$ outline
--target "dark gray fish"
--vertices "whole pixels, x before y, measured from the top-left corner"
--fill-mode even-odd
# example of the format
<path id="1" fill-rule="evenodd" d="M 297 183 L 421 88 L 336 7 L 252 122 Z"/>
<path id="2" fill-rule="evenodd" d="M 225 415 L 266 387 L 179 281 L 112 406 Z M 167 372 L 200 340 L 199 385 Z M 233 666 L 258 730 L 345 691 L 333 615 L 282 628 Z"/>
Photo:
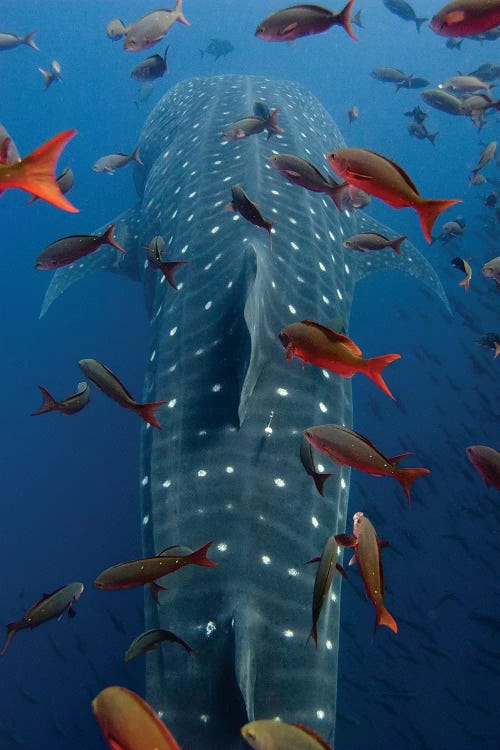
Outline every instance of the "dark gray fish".
<path id="1" fill-rule="evenodd" d="M 27 610 L 20 621 L 12 622 L 7 625 L 7 639 L 0 653 L 2 657 L 7 650 L 12 639 L 17 632 L 22 629 L 32 629 L 51 619 L 60 617 L 66 610 L 69 617 L 73 617 L 75 613 L 73 609 L 73 603 L 78 600 L 84 589 L 84 585 L 79 582 L 75 582 L 60 588 L 50 594 L 44 594 L 40 600 Z"/>
<path id="2" fill-rule="evenodd" d="M 348 109 L 348 116 L 350 124 L 357 119 L 358 119 L 359 115 L 359 108 L 355 105 L 354 105 Z"/>
<path id="3" fill-rule="evenodd" d="M 424 124 L 415 121 L 408 124 L 408 129 L 409 135 L 421 140 L 427 139 L 434 145 L 436 136 L 439 134 L 439 130 L 433 133 L 429 132 Z"/>
<path id="4" fill-rule="evenodd" d="M 307 562 L 319 562 L 319 566 L 316 575 L 314 585 L 312 605 L 312 626 L 309 637 L 313 638 L 316 648 L 318 639 L 317 628 L 318 621 L 324 604 L 329 594 L 334 575 L 336 569 L 344 578 L 348 578 L 342 566 L 337 562 L 338 552 L 338 545 L 334 535 L 327 540 L 321 556 Z"/>
<path id="5" fill-rule="evenodd" d="M 93 171 L 98 172 L 105 172 L 109 174 L 114 174 L 117 169 L 122 168 L 129 164 L 132 161 L 134 161 L 143 167 L 139 152 L 139 147 L 138 145 L 132 153 L 133 154 L 115 153 L 106 155 L 98 159 L 93 166 Z"/>
<path id="6" fill-rule="evenodd" d="M 156 417 L 155 412 L 158 407 L 168 402 L 165 401 L 158 401 L 141 404 L 136 402 L 120 380 L 105 365 L 94 359 L 83 359 L 78 362 L 80 368 L 93 384 L 121 406 L 135 412 L 148 423 L 161 430 L 161 426 Z"/>
<path id="7" fill-rule="evenodd" d="M 391 67 L 383 67 L 379 68 L 376 68 L 369 74 L 377 80 L 383 82 L 399 84 L 410 81 L 413 74 L 409 75 L 398 69 Z"/>
<path id="8" fill-rule="evenodd" d="M 232 197 L 232 201 L 226 205 L 226 210 L 238 212 L 244 218 L 255 226 L 263 228 L 269 233 L 270 247 L 272 251 L 272 228 L 275 222 L 265 220 L 259 210 L 256 204 L 251 201 L 243 189 L 240 185 L 234 185 L 231 187 Z"/>
<path id="9" fill-rule="evenodd" d="M 104 243 L 112 246 L 122 253 L 127 253 L 116 241 L 114 237 L 114 225 L 112 225 L 101 235 L 75 235 L 62 238 L 52 243 L 43 250 L 35 261 L 35 270 L 52 270 L 72 263 L 98 250 Z"/>
<path id="10" fill-rule="evenodd" d="M 37 31 L 33 31 L 23 36 L 8 32 L 0 32 L 0 51 L 11 49 L 24 44 L 31 47 L 39 52 L 39 49 L 34 41 L 34 37 Z"/>
<path id="11" fill-rule="evenodd" d="M 480 336 L 479 338 L 475 340 L 476 343 L 483 347 L 491 349 L 495 352 L 495 358 L 497 358 L 500 353 L 500 335 L 494 332 L 490 332 Z"/>
<path id="12" fill-rule="evenodd" d="M 337 183 L 334 178 L 329 176 L 325 178 L 314 165 L 298 156 L 291 154 L 275 154 L 268 158 L 272 166 L 290 182 L 313 192 L 317 192 L 326 194 L 331 197 L 339 211 L 343 211 L 343 202 L 348 189 L 347 183 Z"/>
<path id="13" fill-rule="evenodd" d="M 482 80 L 488 82 L 492 82 L 500 78 L 500 65 L 495 64 L 491 63 L 484 63 L 474 70 L 467 74 L 471 76 L 476 76 Z"/>
<path id="14" fill-rule="evenodd" d="M 71 168 L 67 167 L 56 177 L 56 182 L 62 194 L 66 194 L 72 187 L 74 183 L 74 174 Z M 38 196 L 33 196 L 29 199 L 28 204 L 30 204 L 38 200 L 39 200 Z"/>
<path id="15" fill-rule="evenodd" d="M 417 30 L 420 33 L 421 24 L 430 19 L 423 17 L 417 17 L 413 8 L 404 0 L 383 0 L 383 4 L 390 12 L 406 21 L 415 21 Z"/>
<path id="16" fill-rule="evenodd" d="M 424 88 L 430 84 L 430 82 L 427 78 L 412 75 L 406 80 L 400 83 L 396 84 L 396 93 L 401 88 L 413 89 L 417 89 Z"/>
<path id="17" fill-rule="evenodd" d="M 167 54 L 169 47 L 167 45 L 163 56 L 156 54 L 148 57 L 136 65 L 132 70 L 130 75 L 133 79 L 141 81 L 150 81 L 161 77 L 166 73 L 168 73 Z"/>
<path id="18" fill-rule="evenodd" d="M 418 104 L 412 111 L 405 112 L 405 116 L 414 118 L 415 122 L 421 123 L 428 117 L 428 113 L 424 112 Z"/>
<path id="19" fill-rule="evenodd" d="M 217 38 L 212 38 L 209 43 L 205 50 L 200 50 L 200 59 L 203 59 L 204 55 L 207 54 L 211 55 L 215 58 L 216 62 L 220 57 L 224 57 L 233 52 L 235 48 L 229 40 Z"/>
<path id="20" fill-rule="evenodd" d="M 324 496 L 324 483 L 334 474 L 328 473 L 319 473 L 317 470 L 314 459 L 311 445 L 304 439 L 301 441 L 300 456 L 302 464 L 307 474 L 312 477 L 316 488 L 321 496 Z"/>
<path id="21" fill-rule="evenodd" d="M 165 248 L 165 244 L 163 238 L 159 235 L 154 237 L 149 244 L 145 246 L 148 261 L 151 267 L 156 269 L 160 269 L 168 283 L 176 290 L 178 289 L 177 285 L 175 284 L 174 275 L 177 269 L 182 266 L 187 264 L 187 261 L 163 261 L 162 254 Z"/>
<path id="22" fill-rule="evenodd" d="M 43 414 L 52 411 L 59 411 L 63 414 L 67 415 L 71 415 L 76 413 L 83 409 L 89 402 L 90 398 L 90 390 L 87 382 L 79 382 L 77 388 L 77 392 L 65 398 L 60 401 L 56 401 L 52 396 L 47 389 L 42 386 L 38 386 L 43 395 L 43 402 L 41 407 L 30 415 L 33 416 Z"/>
<path id="23" fill-rule="evenodd" d="M 144 632 L 132 641 L 125 654 L 124 661 L 128 662 L 140 654 L 157 649 L 159 644 L 166 641 L 176 643 L 183 647 L 188 653 L 192 653 L 194 650 L 191 646 L 173 632 L 169 630 L 161 629 L 152 629 Z"/>

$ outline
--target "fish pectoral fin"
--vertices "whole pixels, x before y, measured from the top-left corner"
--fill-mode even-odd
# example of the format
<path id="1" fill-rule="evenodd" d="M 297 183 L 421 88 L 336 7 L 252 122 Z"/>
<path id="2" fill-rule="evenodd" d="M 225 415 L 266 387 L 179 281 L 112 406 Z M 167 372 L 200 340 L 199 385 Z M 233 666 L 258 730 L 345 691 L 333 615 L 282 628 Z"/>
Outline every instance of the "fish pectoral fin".
<path id="1" fill-rule="evenodd" d="M 286 37 L 291 34 L 291 33 L 297 29 L 298 24 L 297 22 L 293 22 L 284 28 L 282 31 L 278 32 L 278 35 L 282 37 Z"/>
<path id="2" fill-rule="evenodd" d="M 397 463 L 404 459 L 413 455 L 411 452 L 405 452 L 407 453 L 398 454 L 390 458 L 389 459 L 390 463 L 396 464 Z"/>
<path id="3" fill-rule="evenodd" d="M 70 618 L 74 618 L 76 615 L 77 614 L 72 605 L 70 604 L 67 608 L 67 616 Z"/>
<path id="4" fill-rule="evenodd" d="M 350 170 L 347 170 L 347 181 L 349 181 L 349 178 L 353 178 L 371 181 L 373 178 L 372 176 L 364 174 Z"/>
<path id="5" fill-rule="evenodd" d="M 318 563 L 321 561 L 321 556 L 317 556 L 307 561 L 303 564 Z"/>

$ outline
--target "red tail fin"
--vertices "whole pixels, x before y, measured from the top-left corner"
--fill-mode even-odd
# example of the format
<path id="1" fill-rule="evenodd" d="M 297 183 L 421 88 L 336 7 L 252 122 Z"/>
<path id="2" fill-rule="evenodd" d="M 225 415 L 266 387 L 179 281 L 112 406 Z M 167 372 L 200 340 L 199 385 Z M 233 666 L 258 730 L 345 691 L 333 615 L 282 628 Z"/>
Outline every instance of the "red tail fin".
<path id="1" fill-rule="evenodd" d="M 187 261 L 170 261 L 162 263 L 160 267 L 168 283 L 176 290 L 178 289 L 174 279 L 174 275 L 176 271 L 179 267 L 187 264 Z"/>
<path id="2" fill-rule="evenodd" d="M 213 544 L 213 540 L 211 540 L 193 552 L 185 558 L 190 564 L 194 564 L 207 567 L 215 567 L 219 564 L 210 560 L 206 557 L 206 553 L 209 547 Z"/>
<path id="3" fill-rule="evenodd" d="M 267 122 L 267 128 L 275 133 L 283 133 L 284 131 L 278 124 L 277 117 L 280 110 L 277 107 L 271 114 Z"/>
<path id="4" fill-rule="evenodd" d="M 398 633 L 398 627 L 396 622 L 392 616 L 388 611 L 383 605 L 379 605 L 376 609 L 376 616 L 375 629 L 381 625 L 384 625 L 390 628 L 394 633 Z"/>
<path id="5" fill-rule="evenodd" d="M 157 420 L 155 412 L 158 407 L 166 403 L 166 401 L 160 401 L 156 402 L 151 402 L 143 404 L 136 404 L 132 409 L 143 418 L 146 422 L 159 429 L 163 429 L 161 425 Z"/>
<path id="6" fill-rule="evenodd" d="M 409 504 L 411 505 L 410 490 L 412 483 L 419 477 L 430 473 L 430 470 L 426 468 L 398 468 L 394 475 L 397 480 L 399 481 L 407 496 Z"/>
<path id="7" fill-rule="evenodd" d="M 72 205 L 64 196 L 60 190 L 55 177 L 55 167 L 60 154 L 66 143 L 76 134 L 77 130 L 69 130 L 58 134 L 38 148 L 26 157 L 16 166 L 6 187 L 17 187 L 25 190 L 64 210 L 71 212 L 78 212 L 77 208 Z"/>
<path id="8" fill-rule="evenodd" d="M 11 641 L 19 628 L 19 623 L 15 622 L 7 624 L 7 637 L 4 646 L 0 652 L 0 656 L 3 656 L 6 652 L 9 646 Z"/>
<path id="9" fill-rule="evenodd" d="M 358 40 L 353 31 L 351 23 L 351 11 L 354 0 L 350 0 L 343 9 L 337 16 L 336 23 L 342 26 L 353 40 L 358 41 Z"/>
<path id="10" fill-rule="evenodd" d="M 394 397 L 387 386 L 381 375 L 382 371 L 387 365 L 402 357 L 398 354 L 390 354 L 364 360 L 365 368 L 367 368 L 362 371 L 385 392 L 390 397 L 394 400 Z"/>
<path id="11" fill-rule="evenodd" d="M 38 386 L 41 392 L 42 392 L 43 400 L 42 406 L 36 411 L 31 414 L 31 416 L 43 414 L 57 409 L 58 405 L 57 401 L 53 398 L 46 388 Z"/>
<path id="12" fill-rule="evenodd" d="M 413 206 L 418 212 L 423 232 L 428 243 L 431 243 L 431 234 L 434 223 L 438 216 L 449 207 L 463 201 L 459 199 L 440 200 L 430 199 L 422 199 L 422 202 Z"/>
<path id="13" fill-rule="evenodd" d="M 114 234 L 115 225 L 113 223 L 103 234 L 101 237 L 103 244 L 108 244 L 116 248 L 120 252 L 125 254 L 126 252 L 116 241 Z"/>

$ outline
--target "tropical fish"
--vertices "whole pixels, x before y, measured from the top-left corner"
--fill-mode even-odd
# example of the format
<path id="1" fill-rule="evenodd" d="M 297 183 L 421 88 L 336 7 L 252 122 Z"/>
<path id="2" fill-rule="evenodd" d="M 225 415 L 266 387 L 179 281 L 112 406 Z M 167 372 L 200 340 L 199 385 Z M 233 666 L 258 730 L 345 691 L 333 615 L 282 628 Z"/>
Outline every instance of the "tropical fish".
<path id="1" fill-rule="evenodd" d="M 406 494 L 409 503 L 411 504 L 410 489 L 413 482 L 419 477 L 431 472 L 426 468 L 400 468 L 397 464 L 412 453 L 399 454 L 390 458 L 386 457 L 368 438 L 343 425 L 330 424 L 307 428 L 303 433 L 304 437 L 318 450 L 327 455 L 339 465 L 348 465 L 375 476 L 392 476 L 400 483 Z"/>
<path id="2" fill-rule="evenodd" d="M 240 140 L 249 136 L 258 134 L 268 129 L 268 139 L 273 134 L 284 133 L 283 129 L 278 124 L 277 117 L 279 112 L 279 108 L 272 111 L 267 119 L 257 115 L 251 115 L 241 118 L 225 127 L 220 139 L 224 141 Z"/>
<path id="3" fill-rule="evenodd" d="M 43 414 L 52 411 L 59 411 L 63 414 L 68 415 L 72 415 L 82 410 L 90 402 L 90 390 L 87 382 L 79 382 L 77 388 L 77 392 L 59 401 L 55 400 L 46 388 L 42 386 L 38 386 L 43 395 L 43 402 L 41 407 L 30 415 L 33 416 Z"/>
<path id="4" fill-rule="evenodd" d="M 64 197 L 57 184 L 55 177 L 55 167 L 60 154 L 67 142 L 76 134 L 77 130 L 69 130 L 60 133 L 43 144 L 30 154 L 19 161 L 14 163 L 0 163 L 0 191 L 12 188 L 20 188 L 41 198 L 61 209 L 71 212 L 79 211 Z M 6 137 L 2 144 L 2 150 L 8 153 L 11 147 Z"/>
<path id="5" fill-rule="evenodd" d="M 157 649 L 159 644 L 166 641 L 176 643 L 183 647 L 189 654 L 195 650 L 181 638 L 171 631 L 163 629 L 152 629 L 142 633 L 134 639 L 128 648 L 125 654 L 124 661 L 128 662 L 140 654 Z"/>
<path id="6" fill-rule="evenodd" d="M 248 196 L 240 185 L 234 185 L 231 187 L 232 197 L 232 201 L 225 206 L 226 210 L 238 212 L 244 218 L 255 226 L 266 229 L 269 234 L 270 248 L 272 251 L 272 229 L 274 225 L 273 221 L 265 220 L 259 210 L 258 206 L 248 198 Z"/>
<path id="7" fill-rule="evenodd" d="M 474 445 L 466 448 L 466 452 L 470 462 L 482 476 L 486 487 L 492 486 L 500 491 L 500 451 L 489 446 L 481 445 Z"/>
<path id="8" fill-rule="evenodd" d="M 155 580 L 173 573 L 186 565 L 195 565 L 207 567 L 215 567 L 219 564 L 207 558 L 205 553 L 214 541 L 209 541 L 188 555 L 168 555 L 162 554 L 151 557 L 146 557 L 117 564 L 108 568 L 101 572 L 94 582 L 96 588 L 111 590 L 116 590 L 130 588 L 150 584 L 153 596 L 156 602 L 159 603 L 159 592 L 165 588 L 158 584 Z"/>
<path id="9" fill-rule="evenodd" d="M 176 290 L 178 289 L 174 279 L 174 275 L 177 269 L 187 264 L 187 261 L 163 261 L 162 254 L 165 248 L 165 243 L 162 237 L 158 235 L 153 238 L 149 244 L 145 246 L 148 261 L 150 266 L 155 269 L 160 269 L 170 286 Z"/>
<path id="10" fill-rule="evenodd" d="M 393 632 L 398 633 L 398 627 L 395 620 L 385 607 L 384 602 L 385 590 L 384 577 L 380 552 L 383 547 L 387 546 L 387 542 L 383 542 L 379 539 L 373 526 L 367 517 L 361 512 L 356 512 L 353 517 L 353 534 L 340 534 L 335 537 L 337 543 L 341 546 L 354 548 L 356 561 L 365 586 L 367 597 L 371 599 L 376 609 L 375 629 L 381 625 L 388 626 Z"/>
<path id="11" fill-rule="evenodd" d="M 38 69 L 40 73 L 44 76 L 45 84 L 45 90 L 47 90 L 50 86 L 53 83 L 61 80 L 61 66 L 57 60 L 53 60 L 51 63 L 49 72 L 39 67 Z"/>
<path id="12" fill-rule="evenodd" d="M 104 244 L 110 245 L 122 253 L 126 252 L 116 241 L 114 235 L 114 225 L 112 225 L 101 235 L 75 235 L 61 238 L 47 246 L 38 256 L 35 263 L 35 269 L 40 270 L 54 270 L 58 268 L 72 263 L 96 251 Z"/>
<path id="13" fill-rule="evenodd" d="M 405 82 L 411 81 L 413 74 L 409 75 L 398 69 L 391 67 L 383 67 L 381 68 L 376 68 L 369 74 L 374 78 L 382 82 L 393 83 L 401 85 Z"/>
<path id="14" fill-rule="evenodd" d="M 359 115 L 359 109 L 356 105 L 352 105 L 347 111 L 350 125 L 351 123 L 357 119 L 358 119 Z"/>
<path id="15" fill-rule="evenodd" d="M 465 274 L 465 278 L 459 282 L 459 285 L 464 286 L 466 293 L 469 291 L 470 282 L 472 274 L 472 270 L 470 265 L 467 260 L 458 256 L 452 259 L 451 264 L 453 266 Z"/>
<path id="16" fill-rule="evenodd" d="M 339 211 L 343 211 L 343 203 L 348 188 L 347 183 L 338 184 L 331 176 L 324 177 L 314 165 L 298 156 L 291 154 L 273 154 L 269 159 L 270 164 L 282 175 L 290 182 L 313 192 L 323 193 L 332 198 Z"/>
<path id="17" fill-rule="evenodd" d="M 100 157 L 94 164 L 92 169 L 96 172 L 105 172 L 109 174 L 114 174 L 117 169 L 124 167 L 133 161 L 142 166 L 143 164 L 140 157 L 139 151 L 139 147 L 136 147 L 134 151 L 129 155 L 122 153 L 114 153 Z"/>
<path id="18" fill-rule="evenodd" d="M 321 33 L 326 31 L 334 25 L 339 25 L 343 27 L 352 39 L 357 40 L 351 25 L 351 10 L 354 0 L 349 0 L 342 11 L 336 12 L 318 5 L 297 5 L 282 9 L 269 15 L 258 24 L 254 35 L 264 40 L 277 42 L 286 41 L 290 42 L 300 37 Z"/>
<path id="19" fill-rule="evenodd" d="M 54 618 L 60 618 L 65 611 L 67 612 L 69 617 L 73 617 L 75 613 L 73 609 L 73 603 L 78 600 L 84 589 L 84 584 L 77 582 L 66 585 L 56 590 L 50 594 L 46 594 L 26 611 L 21 620 L 7 624 L 7 639 L 0 653 L 2 657 L 7 650 L 13 637 L 19 630 L 26 629 L 33 629 L 47 621 Z"/>
<path id="20" fill-rule="evenodd" d="M 125 32 L 124 49 L 128 51 L 140 51 L 148 48 L 164 38 L 174 23 L 178 21 L 189 27 L 190 23 L 184 16 L 182 10 L 183 0 L 176 0 L 174 9 L 161 9 L 150 12 L 126 27 Z"/>
<path id="21" fill-rule="evenodd" d="M 160 720 L 157 714 L 140 696 L 124 687 L 112 686 L 104 689 L 92 700 L 92 710 L 104 737 L 112 750 L 160 750 L 180 750 L 176 741 L 167 728 Z"/>
<path id="22" fill-rule="evenodd" d="M 279 337 L 281 342 L 285 349 L 287 361 L 291 361 L 295 355 L 303 360 L 303 364 L 310 363 L 331 371 L 344 377 L 351 378 L 356 372 L 361 372 L 371 379 L 390 397 L 394 398 L 382 377 L 382 370 L 390 363 L 400 358 L 400 354 L 390 354 L 368 359 L 363 359 L 361 350 L 351 339 L 314 321 L 304 320 L 300 322 L 293 323 L 281 330 Z"/>
<path id="23" fill-rule="evenodd" d="M 324 484 L 334 474 L 317 472 L 311 445 L 305 440 L 301 440 L 300 457 L 303 466 L 308 475 L 312 477 L 316 487 L 320 495 L 324 497 Z"/>
<path id="24" fill-rule="evenodd" d="M 313 638 L 316 648 L 318 643 L 317 625 L 322 609 L 329 594 L 334 575 L 336 569 L 344 578 L 348 578 L 342 566 L 337 562 L 338 552 L 338 545 L 335 536 L 331 536 L 327 541 L 325 545 L 321 556 L 314 558 L 308 562 L 319 562 L 314 584 L 312 607 L 312 625 L 310 635 Z"/>
<path id="25" fill-rule="evenodd" d="M 293 724 L 275 720 L 258 720 L 244 725 L 241 729 L 242 736 L 254 750 L 334 750 L 319 734 L 303 725 Z"/>
<path id="26" fill-rule="evenodd" d="M 490 332 L 482 335 L 475 342 L 486 348 L 492 349 L 495 352 L 494 357 L 495 360 L 500 354 L 500 335 L 494 332 Z"/>
<path id="27" fill-rule="evenodd" d="M 414 10 L 406 0 L 383 0 L 383 4 L 390 12 L 406 21 L 415 21 L 417 30 L 420 34 L 421 25 L 429 18 L 421 17 L 417 17 Z"/>
<path id="28" fill-rule="evenodd" d="M 24 44 L 38 51 L 40 51 L 34 41 L 34 37 L 37 31 L 33 31 L 23 36 L 8 32 L 0 32 L 0 51 L 11 49 Z"/>
<path id="29" fill-rule="evenodd" d="M 428 114 L 421 109 L 418 104 L 412 111 L 405 112 L 405 116 L 413 118 L 416 122 L 421 123 L 428 117 Z"/>
<path id="30" fill-rule="evenodd" d="M 469 36 L 490 30 L 500 25 L 500 0 L 454 0 L 447 4 L 437 13 L 432 18 L 429 25 L 437 34 L 448 36 L 460 37 Z"/>
<path id="31" fill-rule="evenodd" d="M 167 56 L 169 46 L 167 45 L 163 56 L 157 54 L 150 56 L 139 63 L 133 68 L 130 75 L 133 79 L 141 81 L 150 81 L 161 77 L 166 73 L 168 73 Z"/>
<path id="32" fill-rule="evenodd" d="M 157 408 L 167 402 L 165 401 L 157 401 L 140 404 L 134 400 L 123 384 L 105 365 L 94 359 L 83 359 L 78 362 L 80 368 L 96 387 L 103 391 L 106 395 L 115 401 L 124 408 L 130 409 L 136 413 L 149 424 L 158 429 L 162 429 L 156 417 L 155 412 Z"/>
<path id="33" fill-rule="evenodd" d="M 395 208 L 412 207 L 418 213 L 424 235 L 430 244 L 431 238 L 431 231 L 437 216 L 452 205 L 462 201 L 458 199 L 450 199 L 440 200 L 423 198 L 419 193 L 415 185 L 407 174 L 400 166 L 383 156 L 375 152 L 359 148 L 343 148 L 328 154 L 327 158 L 333 170 L 342 177 L 351 185 L 360 188 L 384 201 Z"/>
<path id="34" fill-rule="evenodd" d="M 427 129 L 424 124 L 416 122 L 409 122 L 408 127 L 409 135 L 421 140 L 428 139 L 435 146 L 435 139 L 439 132 L 430 133 Z"/>
<path id="35" fill-rule="evenodd" d="M 396 84 L 396 93 L 402 88 L 412 89 L 417 89 L 424 88 L 430 84 L 430 81 L 424 77 L 412 75 L 408 79 Z"/>
<path id="36" fill-rule="evenodd" d="M 405 235 L 391 240 L 383 235 L 378 233 L 362 233 L 353 236 L 342 242 L 344 247 L 362 252 L 368 252 L 381 250 L 390 247 L 394 250 L 397 255 L 401 254 L 400 245 L 409 237 Z"/>
<path id="37" fill-rule="evenodd" d="M 205 50 L 200 50 L 200 59 L 203 59 L 204 55 L 207 54 L 212 55 L 216 61 L 221 57 L 225 57 L 235 49 L 229 40 L 216 38 L 212 38 L 209 43 Z"/>
<path id="38" fill-rule="evenodd" d="M 169 628 L 200 648 L 200 657 L 187 671 L 184 651 L 169 649 L 167 676 L 162 651 L 147 654 L 146 689 L 156 711 L 161 711 L 184 748 L 231 749 L 240 748 L 239 727 L 254 717 L 279 716 L 286 721 L 301 721 L 329 738 L 335 725 L 339 631 L 340 575 L 331 584 L 338 600 L 321 614 L 322 630 L 332 645 L 320 653 L 303 647 L 311 627 L 309 601 L 312 579 L 296 564 L 321 547 L 326 537 L 344 530 L 349 492 L 350 469 L 341 466 L 326 483 L 324 501 L 298 461 L 300 431 L 325 407 L 331 422 L 352 424 L 352 381 L 315 369 L 305 389 L 302 372 L 279 355 L 276 335 L 295 308 L 298 318 L 348 320 L 358 280 L 377 284 L 376 270 L 390 269 L 408 272 L 413 293 L 425 285 L 446 305 L 443 287 L 430 262 L 408 241 L 401 257 L 392 252 L 365 254 L 345 250 L 342 239 L 365 230 L 395 237 L 393 231 L 360 210 L 356 215 L 338 212 L 330 200 L 290 185 L 269 164 L 273 144 L 264 138 L 222 147 L 219 138 L 225 124 L 252 110 L 257 99 L 281 108 L 285 151 L 308 148 L 299 154 L 320 165 L 327 150 L 345 145 L 337 125 L 317 98 L 299 84 L 266 76 L 221 75 L 188 79 L 172 87 L 149 115 L 139 141 L 145 166 L 134 174 L 141 198 L 116 219 L 116 235 L 128 254 L 96 253 L 56 272 L 45 299 L 44 312 L 70 284 L 83 282 L 90 274 L 106 270 L 137 280 L 143 286 L 150 329 L 150 347 L 146 356 L 145 399 L 169 398 L 168 430 L 141 430 L 141 465 L 139 481 L 144 556 L 150 555 L 173 539 L 217 539 L 219 567 L 213 575 L 197 576 L 194 567 L 168 578 L 169 594 L 160 608 L 148 595 L 145 602 L 146 628 Z M 258 185 L 263 205 L 272 205 L 272 218 L 281 223 L 270 254 L 264 232 L 242 231 L 242 221 L 223 221 L 228 184 Z M 144 264 L 144 245 L 159 234 L 189 262 L 182 271 L 185 293 L 173 294 L 160 273 L 154 274 Z M 219 685 L 220 689 L 203 691 L 199 685 Z"/>

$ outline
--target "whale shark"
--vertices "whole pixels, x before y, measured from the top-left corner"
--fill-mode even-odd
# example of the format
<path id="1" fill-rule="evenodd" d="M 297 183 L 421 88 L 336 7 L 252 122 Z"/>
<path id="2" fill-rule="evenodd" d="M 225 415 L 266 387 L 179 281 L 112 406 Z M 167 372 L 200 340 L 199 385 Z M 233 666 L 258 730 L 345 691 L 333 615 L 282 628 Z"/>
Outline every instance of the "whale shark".
<path id="1" fill-rule="evenodd" d="M 140 494 L 144 554 L 153 556 L 171 544 L 194 548 L 214 539 L 209 556 L 219 564 L 212 570 L 187 568 L 165 579 L 159 605 L 145 591 L 145 627 L 172 629 L 195 648 L 194 656 L 173 648 L 149 653 L 146 662 L 146 697 L 184 748 L 241 748 L 240 727 L 252 719 L 275 718 L 307 725 L 332 742 L 335 727 L 341 577 L 337 576 L 318 628 L 318 647 L 309 641 L 315 567 L 303 563 L 320 554 L 327 539 L 346 528 L 350 473 L 348 467 L 336 467 L 321 496 L 299 460 L 303 429 L 324 422 L 352 425 L 353 411 L 351 381 L 319 368 L 287 362 L 278 334 L 284 326 L 306 318 L 327 324 L 340 317 L 347 332 L 355 287 L 360 279 L 379 270 L 402 270 L 430 288 L 446 307 L 446 295 L 432 266 L 408 240 L 399 257 L 391 250 L 363 254 L 342 248 L 343 239 L 362 231 L 378 231 L 393 239 L 399 235 L 360 210 L 339 212 L 330 197 L 288 183 L 269 163 L 270 155 L 287 152 L 302 156 L 324 171 L 326 153 L 345 145 L 337 125 L 316 97 L 297 83 L 240 74 L 189 79 L 173 87 L 148 115 L 138 144 L 144 165 L 133 172 L 139 200 L 115 220 L 117 242 L 128 251 L 125 256 L 107 247 L 55 273 L 45 296 L 42 315 L 67 287 L 92 272 L 107 270 L 127 276 L 143 285 L 150 324 L 150 348 L 145 377 L 144 400 L 168 402 L 157 411 L 163 430 L 142 426 Z M 284 132 L 268 139 L 266 133 L 230 142 L 220 141 L 225 126 L 252 112 L 256 100 L 279 112 L 279 123 Z M 267 232 L 224 210 L 234 184 L 240 184 L 274 226 L 272 251 Z M 187 261 L 176 277 L 178 291 L 173 290 L 159 271 L 148 264 L 144 247 L 157 235 L 163 237 L 170 259 Z"/>

